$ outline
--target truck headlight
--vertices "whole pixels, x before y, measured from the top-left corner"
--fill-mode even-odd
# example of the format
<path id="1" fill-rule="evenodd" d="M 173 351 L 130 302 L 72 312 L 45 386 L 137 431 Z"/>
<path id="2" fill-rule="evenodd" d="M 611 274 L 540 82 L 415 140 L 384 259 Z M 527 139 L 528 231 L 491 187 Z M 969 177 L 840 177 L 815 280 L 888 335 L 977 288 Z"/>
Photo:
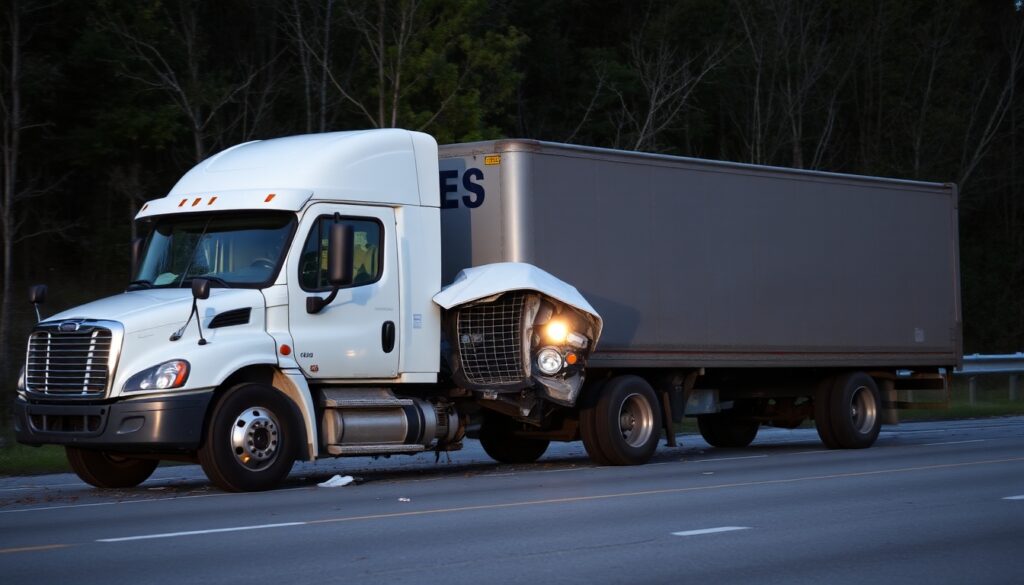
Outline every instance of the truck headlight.
<path id="1" fill-rule="evenodd" d="M 556 348 L 550 347 L 545 347 L 540 350 L 537 355 L 537 364 L 542 373 L 549 375 L 554 375 L 563 368 L 563 359 L 561 354 Z"/>
<path id="2" fill-rule="evenodd" d="M 172 389 L 183 386 L 187 380 L 190 368 L 189 363 L 184 360 L 172 360 L 144 370 L 131 377 L 125 384 L 122 391 L 127 392 Z"/>

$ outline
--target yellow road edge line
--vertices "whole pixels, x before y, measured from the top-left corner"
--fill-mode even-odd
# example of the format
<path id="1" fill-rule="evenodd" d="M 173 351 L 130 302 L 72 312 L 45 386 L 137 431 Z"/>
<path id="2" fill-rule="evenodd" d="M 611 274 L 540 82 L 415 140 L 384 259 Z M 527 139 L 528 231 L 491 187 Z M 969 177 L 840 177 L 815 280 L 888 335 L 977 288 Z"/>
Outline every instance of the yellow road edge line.
<path id="1" fill-rule="evenodd" d="M 0 554 L 4 554 L 39 551 L 59 549 L 74 546 L 70 544 L 52 544 L 48 545 L 44 545 L 12 548 L 0 549 Z"/>

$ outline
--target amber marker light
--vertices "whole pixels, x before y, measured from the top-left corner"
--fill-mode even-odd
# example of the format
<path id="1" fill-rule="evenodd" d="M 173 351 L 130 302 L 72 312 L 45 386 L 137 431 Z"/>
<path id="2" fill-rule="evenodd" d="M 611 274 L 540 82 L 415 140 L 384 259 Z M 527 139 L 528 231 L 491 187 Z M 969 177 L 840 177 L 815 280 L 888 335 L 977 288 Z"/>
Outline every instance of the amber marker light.
<path id="1" fill-rule="evenodd" d="M 569 365 L 574 365 L 577 363 L 578 359 L 577 355 L 572 352 L 568 352 L 565 357 L 565 362 Z"/>
<path id="2" fill-rule="evenodd" d="M 291 354 L 291 350 L 290 346 L 286 344 L 282 344 L 279 350 L 282 356 L 287 356 Z"/>
<path id="3" fill-rule="evenodd" d="M 267 203 L 273 200 L 276 196 L 276 194 L 272 193 L 270 194 L 268 194 L 265 199 L 264 202 Z"/>

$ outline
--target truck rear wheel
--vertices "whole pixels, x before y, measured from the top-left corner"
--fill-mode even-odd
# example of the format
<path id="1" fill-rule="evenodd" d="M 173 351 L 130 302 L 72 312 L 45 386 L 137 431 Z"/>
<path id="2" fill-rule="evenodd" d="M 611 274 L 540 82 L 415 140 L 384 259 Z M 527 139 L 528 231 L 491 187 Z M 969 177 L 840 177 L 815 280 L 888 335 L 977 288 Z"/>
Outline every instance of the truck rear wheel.
<path id="1" fill-rule="evenodd" d="M 272 387 L 259 384 L 244 384 L 228 390 L 216 404 L 209 420 L 204 442 L 198 453 L 201 465 L 208 478 L 217 486 L 227 491 L 259 491 L 274 488 L 285 478 L 293 466 L 298 446 L 298 425 L 294 407 L 288 398 Z"/>
<path id="2" fill-rule="evenodd" d="M 515 436 L 516 425 L 515 421 L 509 417 L 494 413 L 488 412 L 484 415 L 479 434 L 479 440 L 484 450 L 489 456 L 497 461 L 505 463 L 532 463 L 541 457 L 547 449 L 550 442 L 545 440 Z"/>
<path id="3" fill-rule="evenodd" d="M 611 461 L 605 454 L 600 442 L 597 427 L 596 409 L 602 386 L 596 385 L 586 389 L 581 399 L 579 414 L 580 435 L 585 449 L 592 462 L 598 465 L 612 465 Z"/>
<path id="4" fill-rule="evenodd" d="M 760 425 L 759 421 L 745 420 L 736 416 L 730 412 L 726 411 L 721 413 L 697 416 L 697 421 L 700 434 L 709 445 L 721 448 L 740 448 L 747 447 L 756 437 Z"/>
<path id="5" fill-rule="evenodd" d="M 646 463 L 656 450 L 661 428 L 661 409 L 654 391 L 644 379 L 633 375 L 614 377 L 603 386 L 594 411 L 596 433 L 602 452 L 611 465 L 636 465 Z"/>
<path id="6" fill-rule="evenodd" d="M 65 447 L 66 455 L 71 467 L 78 477 L 90 485 L 101 488 L 124 488 L 135 487 L 150 477 L 160 462 L 155 459 L 137 459 L 106 452 L 72 447 Z"/>
<path id="7" fill-rule="evenodd" d="M 816 424 L 819 435 L 826 446 L 830 448 L 858 449 L 870 447 L 876 440 L 881 428 L 880 407 L 880 394 L 876 384 L 872 378 L 863 372 L 852 372 L 837 377 L 833 385 L 819 390 L 815 403 Z"/>

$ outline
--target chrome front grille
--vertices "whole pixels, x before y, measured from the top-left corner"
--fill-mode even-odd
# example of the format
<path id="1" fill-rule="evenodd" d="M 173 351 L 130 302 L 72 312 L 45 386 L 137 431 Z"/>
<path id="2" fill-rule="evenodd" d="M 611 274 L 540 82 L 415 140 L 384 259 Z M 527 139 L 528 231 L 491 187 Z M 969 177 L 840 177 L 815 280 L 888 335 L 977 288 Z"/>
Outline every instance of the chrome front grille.
<path id="1" fill-rule="evenodd" d="M 42 324 L 30 335 L 27 354 L 26 385 L 30 392 L 49 395 L 84 397 L 103 396 L 107 391 L 115 360 L 111 359 L 119 349 L 119 337 L 111 328 L 78 322 L 53 324 Z M 115 336 L 118 342 L 115 346 Z"/>
<path id="2" fill-rule="evenodd" d="M 523 361 L 522 326 L 521 321 L 526 293 L 516 292 L 505 294 L 494 302 L 467 307 L 459 310 L 457 326 L 460 359 L 465 376 L 470 382 L 481 385 L 519 383 L 526 375 Z"/>

